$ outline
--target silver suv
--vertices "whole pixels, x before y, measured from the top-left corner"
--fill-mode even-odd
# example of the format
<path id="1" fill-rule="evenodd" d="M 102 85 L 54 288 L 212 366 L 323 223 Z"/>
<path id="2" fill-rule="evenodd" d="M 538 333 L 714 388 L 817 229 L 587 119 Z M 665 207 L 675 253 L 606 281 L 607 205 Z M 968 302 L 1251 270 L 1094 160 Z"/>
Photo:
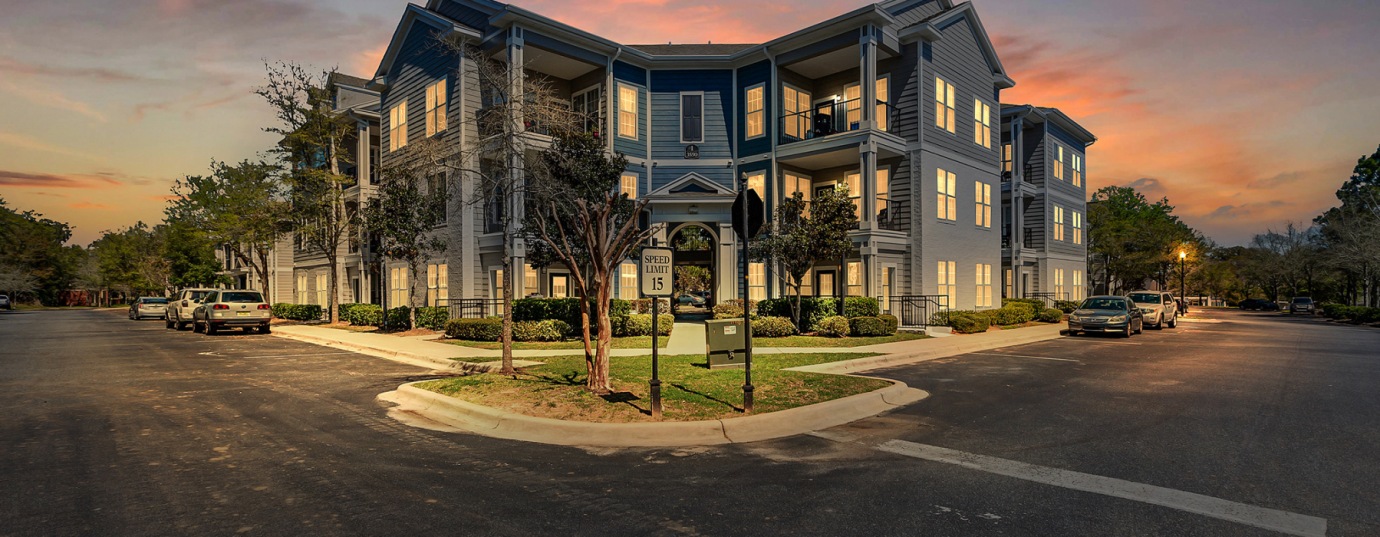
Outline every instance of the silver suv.
<path id="1" fill-rule="evenodd" d="M 169 301 L 166 310 L 166 328 L 182 330 L 194 321 L 193 311 L 205 296 L 217 290 L 209 288 L 190 288 L 182 290 Z"/>
<path id="2" fill-rule="evenodd" d="M 230 328 L 242 328 L 247 334 L 257 327 L 260 334 L 270 333 L 270 325 L 272 317 L 270 305 L 265 302 L 260 292 L 245 290 L 219 290 L 206 295 L 201 303 L 194 311 L 193 331 L 203 331 L 209 335 L 215 334 L 219 329 Z"/>
<path id="3" fill-rule="evenodd" d="M 1127 295 L 1143 313 L 1145 323 L 1156 329 L 1161 329 L 1167 326 L 1174 329 L 1177 325 L 1177 319 L 1179 315 L 1177 302 L 1170 293 L 1153 291 L 1135 291 Z"/>
<path id="4" fill-rule="evenodd" d="M 1309 297 L 1294 297 L 1291 301 L 1289 307 L 1290 314 L 1299 313 L 1313 314 L 1315 310 L 1315 305 L 1313 300 Z"/>

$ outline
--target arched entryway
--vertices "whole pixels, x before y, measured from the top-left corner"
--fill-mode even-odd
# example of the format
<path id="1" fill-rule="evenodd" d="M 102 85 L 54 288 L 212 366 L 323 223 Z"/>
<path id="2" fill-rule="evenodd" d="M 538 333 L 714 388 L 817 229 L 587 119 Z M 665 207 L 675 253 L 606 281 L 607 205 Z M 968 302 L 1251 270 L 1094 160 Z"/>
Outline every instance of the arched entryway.
<path id="1" fill-rule="evenodd" d="M 674 227 L 668 235 L 670 246 L 674 253 L 674 290 L 678 313 L 706 313 L 714 306 L 716 297 L 712 294 L 716 284 L 716 251 L 717 237 L 711 227 L 700 223 L 687 223 Z"/>

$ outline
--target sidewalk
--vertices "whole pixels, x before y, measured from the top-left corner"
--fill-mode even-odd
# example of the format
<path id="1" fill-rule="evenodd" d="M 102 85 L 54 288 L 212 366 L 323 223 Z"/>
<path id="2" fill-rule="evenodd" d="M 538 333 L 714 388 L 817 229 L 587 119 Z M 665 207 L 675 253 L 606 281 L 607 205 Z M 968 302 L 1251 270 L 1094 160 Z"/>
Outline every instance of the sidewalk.
<path id="1" fill-rule="evenodd" d="M 1060 323 L 1044 326 L 1036 326 L 971 335 L 913 340 L 857 347 L 754 347 L 753 354 L 850 353 L 880 354 L 872 357 L 801 367 L 801 371 L 836 373 L 851 373 L 930 360 L 967 353 L 1058 338 L 1066 325 Z M 449 369 L 466 366 L 491 367 L 491 363 L 501 359 L 501 350 L 466 347 L 417 337 L 403 337 L 307 325 L 283 325 L 272 328 L 277 336 L 325 346 L 335 347 L 431 369 Z M 665 355 L 700 354 L 705 352 L 705 324 L 677 322 L 666 347 L 659 351 Z M 584 352 L 579 349 L 558 350 L 514 350 L 515 365 L 520 367 L 540 363 L 516 358 L 538 359 L 543 357 L 576 355 Z M 643 356 L 651 353 L 649 349 L 611 349 L 611 356 Z"/>

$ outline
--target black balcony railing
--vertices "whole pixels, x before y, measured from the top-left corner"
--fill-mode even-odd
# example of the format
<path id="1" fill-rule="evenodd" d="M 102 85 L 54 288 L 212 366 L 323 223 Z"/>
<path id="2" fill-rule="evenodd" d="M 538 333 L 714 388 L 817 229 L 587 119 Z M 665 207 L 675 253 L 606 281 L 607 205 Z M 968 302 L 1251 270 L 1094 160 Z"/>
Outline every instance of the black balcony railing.
<path id="1" fill-rule="evenodd" d="M 907 231 L 905 224 L 900 217 L 904 208 L 895 201 L 880 195 L 877 199 L 877 206 L 878 210 L 876 222 L 876 227 L 880 229 L 896 231 Z"/>
<path id="2" fill-rule="evenodd" d="M 1049 308 L 1055 307 L 1058 301 L 1067 301 L 1069 298 L 1069 293 L 1042 292 L 1040 293 L 1026 293 L 1023 298 L 1028 298 L 1039 299 L 1045 302 Z"/>
<path id="3" fill-rule="evenodd" d="M 862 117 L 861 98 L 818 105 L 812 110 L 783 114 L 779 123 L 780 143 L 788 143 L 860 130 Z M 897 120 L 898 113 L 896 107 L 885 101 L 877 101 L 875 117 L 879 130 L 890 131 Z"/>
<path id="4" fill-rule="evenodd" d="M 935 324 L 947 324 L 947 315 L 950 309 L 947 295 L 908 295 L 906 296 L 892 296 L 889 300 L 884 301 L 886 309 L 884 312 L 897 317 L 900 326 L 910 328 L 923 328 Z"/>

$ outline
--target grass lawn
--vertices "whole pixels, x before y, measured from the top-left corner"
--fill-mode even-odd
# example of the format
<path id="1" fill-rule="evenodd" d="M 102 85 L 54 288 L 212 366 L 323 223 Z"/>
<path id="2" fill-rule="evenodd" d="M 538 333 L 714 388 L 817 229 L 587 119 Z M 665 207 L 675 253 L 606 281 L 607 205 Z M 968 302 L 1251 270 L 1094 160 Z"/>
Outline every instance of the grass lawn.
<path id="1" fill-rule="evenodd" d="M 513 350 L 584 350 L 583 342 L 580 338 L 568 341 L 554 342 L 513 342 Z M 651 336 L 638 336 L 635 337 L 611 338 L 611 349 L 651 349 Z M 501 342 L 476 341 L 445 339 L 443 342 L 466 347 L 485 349 L 502 349 Z M 665 348 L 670 336 L 659 337 L 658 348 Z"/>
<path id="2" fill-rule="evenodd" d="M 592 395 L 584 389 L 586 367 L 583 356 L 546 358 L 545 364 L 524 369 L 512 377 L 491 373 L 454 377 L 420 383 L 419 387 L 487 406 L 539 417 L 592 422 L 651 422 L 649 388 L 650 360 L 648 356 L 610 358 L 611 383 L 617 393 L 604 397 Z M 772 412 L 840 398 L 886 387 L 890 382 L 878 379 L 789 371 L 785 368 L 851 359 L 876 355 L 865 353 L 839 353 L 835 354 L 787 354 L 754 356 L 753 377 L 756 413 Z M 701 367 L 706 357 L 698 355 L 660 356 L 660 377 L 662 381 L 663 420 L 688 421 L 742 416 L 741 407 L 744 372 L 740 369 L 711 370 Z"/>
<path id="3" fill-rule="evenodd" d="M 778 338 L 753 337 L 753 347 L 855 347 L 929 338 L 926 335 L 908 332 L 899 332 L 890 336 L 833 338 L 818 336 L 793 336 Z"/>

